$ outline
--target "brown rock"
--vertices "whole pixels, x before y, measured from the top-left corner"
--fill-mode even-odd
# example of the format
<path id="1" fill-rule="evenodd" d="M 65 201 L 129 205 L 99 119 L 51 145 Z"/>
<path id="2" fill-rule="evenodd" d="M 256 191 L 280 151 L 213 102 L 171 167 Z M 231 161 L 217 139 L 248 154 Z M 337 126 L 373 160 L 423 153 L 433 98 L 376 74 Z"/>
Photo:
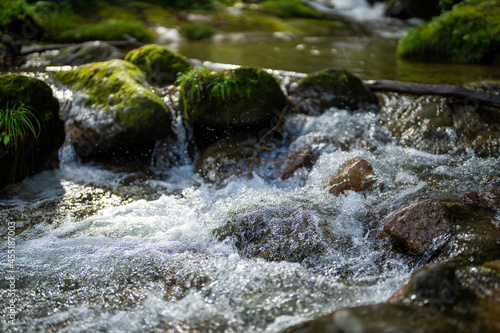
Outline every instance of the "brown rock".
<path id="1" fill-rule="evenodd" d="M 464 196 L 464 202 L 477 206 L 487 207 L 495 209 L 500 209 L 500 189 L 492 189 L 488 190 L 484 190 L 476 192 L 475 191 L 467 192 Z"/>
<path id="2" fill-rule="evenodd" d="M 437 200 L 429 199 L 409 206 L 394 213 L 387 218 L 384 227 L 384 231 L 392 237 L 397 242 L 416 255 L 420 255 L 424 253 L 435 238 L 447 232 L 452 224 L 452 219 L 446 205 Z"/>
<path id="3" fill-rule="evenodd" d="M 357 157 L 346 162 L 340 169 L 337 174 L 330 179 L 328 186 L 332 186 L 329 191 L 331 193 L 337 196 L 349 190 L 352 190 L 356 192 L 370 190 L 376 181 L 373 177 L 374 175 L 372 165 L 365 160 L 359 157 Z"/>
<path id="4" fill-rule="evenodd" d="M 314 153 L 310 147 L 306 147 L 306 148 L 299 152 L 295 154 L 291 155 L 283 172 L 280 179 L 285 180 L 293 176 L 293 175 L 297 169 L 304 167 L 311 170 L 315 162 L 317 157 Z"/>

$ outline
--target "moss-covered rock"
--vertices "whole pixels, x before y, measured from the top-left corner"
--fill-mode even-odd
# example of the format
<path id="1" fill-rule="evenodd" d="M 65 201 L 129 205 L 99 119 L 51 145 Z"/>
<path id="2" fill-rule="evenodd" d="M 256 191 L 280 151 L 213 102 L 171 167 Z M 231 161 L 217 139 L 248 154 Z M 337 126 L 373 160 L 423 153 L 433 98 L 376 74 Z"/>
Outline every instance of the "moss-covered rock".
<path id="1" fill-rule="evenodd" d="M 152 44 L 130 51 L 124 59 L 136 65 L 145 72 L 149 79 L 157 83 L 173 83 L 176 79 L 178 73 L 188 71 L 191 67 L 191 66 L 187 59 L 183 56 L 174 52 L 169 49 L 159 45 Z"/>
<path id="2" fill-rule="evenodd" d="M 194 69 L 179 78 L 180 88 L 179 102 L 184 111 L 185 118 L 192 124 L 216 128 L 249 127 L 261 124 L 269 125 L 271 119 L 280 113 L 286 103 L 286 99 L 277 82 L 271 74 L 259 68 L 245 67 L 219 72 L 212 72 L 206 68 L 202 67 Z"/>
<path id="3" fill-rule="evenodd" d="M 169 111 L 161 99 L 145 86 L 146 82 L 145 76 L 139 68 L 130 62 L 118 60 L 83 65 L 74 70 L 58 72 L 54 78 L 80 92 L 75 96 L 72 107 L 68 112 L 67 126 L 71 143 L 75 144 L 78 153 L 82 156 L 90 156 L 117 150 L 125 152 L 137 151 L 142 152 L 149 152 L 153 147 L 155 140 L 166 136 L 170 132 L 171 118 Z"/>
<path id="4" fill-rule="evenodd" d="M 401 145 L 415 148 L 436 154 L 457 153 L 467 150 L 474 150 L 478 156 L 500 156 L 500 117 L 497 109 L 476 105 L 471 102 L 467 103 L 449 102 L 446 98 L 426 96 L 416 97 L 397 94 L 380 94 L 383 106 L 379 115 L 381 119 Z"/>
<path id="5" fill-rule="evenodd" d="M 73 66 L 77 66 L 88 63 L 106 61 L 116 59 L 123 59 L 125 56 L 119 49 L 105 42 L 97 41 L 93 41 L 67 47 L 61 50 L 56 56 L 52 57 L 51 62 L 54 65 L 61 66 L 66 65 Z"/>
<path id="6" fill-rule="evenodd" d="M 445 12 L 439 16 L 434 18 L 429 22 L 408 30 L 400 41 L 396 52 L 404 58 L 428 61 L 449 61 L 457 63 L 475 63 L 500 64 L 500 0 L 483 1 L 479 0 L 467 0 L 457 5 L 450 11 Z"/>
<path id="7" fill-rule="evenodd" d="M 343 109 L 354 110 L 376 106 L 378 103 L 376 96 L 367 88 L 359 78 L 346 70 L 336 69 L 328 69 L 310 74 L 291 87 L 290 92 L 292 99 L 292 105 L 300 112 L 313 115 L 317 115 L 332 107 L 337 107 Z"/>
<path id="8" fill-rule="evenodd" d="M 11 143 L 0 142 L 0 173 L 2 177 L 0 181 L 0 187 L 19 181 L 32 174 L 57 164 L 57 151 L 64 141 L 64 123 L 59 110 L 59 102 L 53 97 L 51 88 L 41 80 L 19 75 L 5 75 L 0 77 L 0 109 L 1 123 L 0 133 L 6 132 L 6 122 L 8 117 L 5 111 L 24 105 L 34 116 L 36 120 L 30 117 L 30 121 L 38 135 L 37 139 L 27 134 L 22 142 L 17 142 L 17 151 Z M 11 140 L 16 139 L 11 136 Z"/>

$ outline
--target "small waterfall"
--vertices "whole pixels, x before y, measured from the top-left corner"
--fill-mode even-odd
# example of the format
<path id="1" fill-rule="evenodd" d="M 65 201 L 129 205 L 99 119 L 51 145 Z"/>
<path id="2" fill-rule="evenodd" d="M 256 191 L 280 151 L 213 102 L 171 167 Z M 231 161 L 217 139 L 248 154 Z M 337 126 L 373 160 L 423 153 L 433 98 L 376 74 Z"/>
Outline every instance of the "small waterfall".
<path id="1" fill-rule="evenodd" d="M 383 19 L 386 7 L 385 3 L 375 3 L 374 5 L 370 5 L 366 0 L 305 0 L 305 3 L 316 9 L 321 11 L 334 13 L 357 21 L 368 20 L 378 20 Z"/>

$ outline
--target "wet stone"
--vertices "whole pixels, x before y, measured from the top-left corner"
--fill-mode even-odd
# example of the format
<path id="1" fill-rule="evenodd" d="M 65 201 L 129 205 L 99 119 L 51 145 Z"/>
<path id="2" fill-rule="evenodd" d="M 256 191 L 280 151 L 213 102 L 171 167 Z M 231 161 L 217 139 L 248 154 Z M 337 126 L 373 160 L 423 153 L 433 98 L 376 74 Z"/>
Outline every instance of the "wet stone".
<path id="1" fill-rule="evenodd" d="M 417 255 L 423 254 L 436 237 L 440 236 L 448 232 L 452 224 L 452 219 L 446 205 L 437 200 L 425 200 L 409 206 L 390 215 L 387 219 L 384 225 L 384 231 L 388 234 L 398 243 L 411 252 Z"/>
<path id="2" fill-rule="evenodd" d="M 219 241 L 224 241 L 227 237 L 231 239 L 241 255 L 250 258 L 263 258 L 270 261 L 278 261 L 301 262 L 310 257 L 324 253 L 337 239 L 327 222 L 320 212 L 313 209 L 291 209 L 286 207 L 267 205 L 263 205 L 243 210 L 237 214 L 223 226 L 214 230 L 213 233 Z"/>
<path id="3" fill-rule="evenodd" d="M 328 186 L 331 186 L 329 192 L 337 196 L 347 191 L 351 190 L 357 192 L 366 191 L 371 189 L 375 183 L 373 168 L 371 164 L 362 158 L 357 157 L 346 162 L 340 169 L 335 176 L 332 177 L 329 181 Z"/>

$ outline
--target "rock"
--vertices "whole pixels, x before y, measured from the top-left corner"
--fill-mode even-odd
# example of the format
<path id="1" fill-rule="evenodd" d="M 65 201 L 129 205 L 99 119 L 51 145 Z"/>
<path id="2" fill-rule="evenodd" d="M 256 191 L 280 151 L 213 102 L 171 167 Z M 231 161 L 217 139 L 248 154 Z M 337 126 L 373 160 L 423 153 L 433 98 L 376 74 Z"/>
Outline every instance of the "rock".
<path id="1" fill-rule="evenodd" d="M 129 61 L 138 66 L 141 70 L 145 72 L 148 78 L 153 82 L 161 84 L 168 83 L 173 83 L 176 79 L 178 73 L 187 71 L 192 67 L 185 57 L 172 51 L 165 47 L 158 45 L 151 44 L 131 51 L 126 55 L 125 60 Z"/>
<path id="2" fill-rule="evenodd" d="M 347 191 L 351 190 L 357 192 L 370 190 L 375 183 L 374 174 L 372 165 L 362 158 L 356 157 L 346 162 L 339 170 L 336 175 L 329 180 L 328 186 L 331 186 L 329 192 L 337 196 Z"/>
<path id="3" fill-rule="evenodd" d="M 312 332 L 316 333 L 371 332 L 419 332 L 423 333 L 431 332 L 435 333 L 448 332 L 462 333 L 466 331 L 449 319 L 433 309 L 411 305 L 395 304 L 377 304 L 339 310 L 322 317 L 298 324 L 282 331 L 282 333 L 307 333 Z"/>
<path id="4" fill-rule="evenodd" d="M 249 67 L 245 67 L 219 72 L 213 72 L 203 67 L 199 67 L 179 78 L 180 86 L 179 103 L 184 111 L 185 118 L 192 124 L 218 129 L 231 128 L 254 127 L 262 124 L 269 126 L 270 121 L 279 114 L 285 105 L 286 99 L 277 82 L 272 75 L 261 69 Z"/>
<path id="5" fill-rule="evenodd" d="M 310 207 L 291 207 L 298 205 L 292 204 L 285 205 L 263 205 L 250 207 L 235 213 L 229 221 L 223 226 L 214 230 L 213 233 L 218 240 L 222 241 L 229 237 L 233 240 L 236 247 L 241 255 L 248 258 L 263 258 L 270 261 L 277 261 L 302 262 L 307 259 L 321 254 L 331 246 L 335 246 L 332 242 L 337 241 L 336 247 L 343 243 L 340 237 L 336 239 L 327 221 L 320 211 Z"/>
<path id="6" fill-rule="evenodd" d="M 296 170 L 301 168 L 305 168 L 310 170 L 313 166 L 317 158 L 317 155 L 310 146 L 306 146 L 301 150 L 289 156 L 291 157 L 285 161 L 286 165 L 284 169 L 281 174 L 281 179 L 285 180 L 293 176 Z"/>
<path id="7" fill-rule="evenodd" d="M 477 206 L 485 207 L 489 207 L 500 211 L 500 189 L 491 189 L 489 190 L 485 190 L 474 192 L 475 191 L 468 192 L 465 194 L 463 199 L 466 203 Z"/>
<path id="8" fill-rule="evenodd" d="M 500 36 L 497 32 L 500 25 L 500 3 L 496 1 L 465 1 L 457 5 L 453 9 L 433 18 L 431 22 L 426 23 L 406 31 L 405 35 L 399 42 L 397 53 L 404 58 L 425 61 L 467 63 L 500 64 L 500 58 L 497 53 L 500 48 Z M 422 1 L 414 1 L 420 3 Z"/>
<path id="9" fill-rule="evenodd" d="M 79 155 L 83 157 L 93 157 L 114 152 L 119 152 L 127 156 L 137 154 L 149 154 L 154 147 L 155 140 L 165 137 L 170 132 L 171 118 L 169 111 L 160 98 L 145 87 L 145 77 L 138 67 L 129 62 L 121 60 L 110 61 L 83 65 L 74 70 L 58 72 L 54 78 L 82 93 L 76 95 L 72 107 L 68 112 L 67 119 L 67 126 L 69 134 L 69 143 L 74 144 Z"/>
<path id="10" fill-rule="evenodd" d="M 426 20 L 430 19 L 434 16 L 439 15 L 441 11 L 439 6 L 440 0 L 401 0 L 404 9 L 410 17 L 414 17 L 421 18 Z"/>
<path id="11" fill-rule="evenodd" d="M 0 68 L 8 68 L 14 65 L 13 58 L 19 54 L 22 46 L 20 42 L 15 40 L 9 35 L 4 35 L 0 34 Z"/>
<path id="12" fill-rule="evenodd" d="M 364 108 L 371 108 L 375 109 L 378 104 L 377 98 L 363 83 L 360 79 L 351 73 L 345 70 L 333 69 L 328 69 L 310 74 L 291 87 L 289 93 L 292 99 L 291 103 L 294 109 L 306 114 L 313 115 L 319 115 L 329 108 L 336 107 L 341 109 L 356 110 Z"/>
<path id="13" fill-rule="evenodd" d="M 422 255 L 432 243 L 435 238 L 449 232 L 453 222 L 448 209 L 441 201 L 429 199 L 413 204 L 390 215 L 385 222 L 384 227 L 384 231 L 392 237 L 399 244 L 411 252 L 417 255 Z"/>
<path id="14" fill-rule="evenodd" d="M 88 63 L 106 61 L 116 59 L 123 59 L 125 56 L 119 49 L 105 42 L 99 41 L 90 41 L 92 42 L 87 42 L 62 49 L 56 56 L 52 57 L 51 62 L 52 65 L 61 66 L 67 65 L 72 66 L 77 66 Z"/>
<path id="15" fill-rule="evenodd" d="M 243 137 L 221 140 L 208 147 L 195 162 L 195 170 L 207 181 L 222 186 L 227 178 L 234 176 L 248 173 L 252 155 L 256 149 L 257 137 L 250 137 L 243 136 Z"/>
<path id="16" fill-rule="evenodd" d="M 500 313 L 500 294 L 497 287 L 500 282 L 500 273 L 498 269 L 499 250 L 493 260 L 474 264 L 458 264 L 454 261 L 442 263 L 436 263 L 427 265 L 414 271 L 408 283 L 389 300 L 391 303 L 406 304 L 434 309 L 435 314 L 444 314 L 451 321 L 455 322 L 467 332 L 497 332 L 500 328 L 498 317 Z"/>
<path id="17" fill-rule="evenodd" d="M 446 98 L 428 96 L 412 97 L 399 94 L 381 94 L 382 108 L 378 115 L 394 137 L 398 140 L 401 145 L 414 148 L 436 154 L 455 154 L 472 148 L 480 157 L 495 156 L 500 156 L 500 117 L 497 110 L 470 103 L 449 103 Z"/>
<path id="18" fill-rule="evenodd" d="M 64 123 L 59 110 L 59 102 L 53 97 L 51 88 L 42 81 L 34 78 L 18 75 L 1 75 L 0 80 L 0 113 L 2 117 L 2 124 L 0 130 L 0 172 L 3 176 L 0 180 L 0 188 L 12 183 L 20 181 L 26 177 L 50 167 L 57 166 L 57 152 L 65 138 Z M 11 110 L 23 104 L 37 119 L 29 118 L 39 138 L 33 138 L 28 129 L 24 141 L 11 136 L 9 143 L 5 144 L 3 131 L 7 131 L 4 119 L 15 119 L 11 117 L 7 117 L 6 110 Z M 17 142 L 17 150 L 12 143 Z"/>

